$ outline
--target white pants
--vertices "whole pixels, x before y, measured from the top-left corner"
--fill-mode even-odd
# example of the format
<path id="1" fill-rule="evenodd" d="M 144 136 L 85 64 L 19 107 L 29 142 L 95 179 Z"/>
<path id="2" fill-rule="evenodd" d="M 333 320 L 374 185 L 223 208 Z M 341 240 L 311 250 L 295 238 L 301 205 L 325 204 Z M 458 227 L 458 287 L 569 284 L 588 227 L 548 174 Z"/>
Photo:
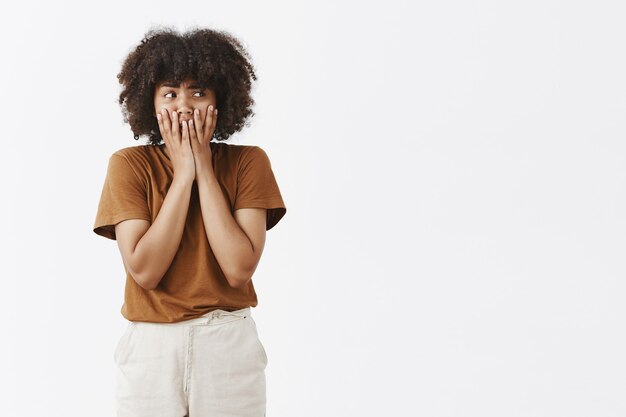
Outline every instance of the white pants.
<path id="1" fill-rule="evenodd" d="M 265 369 L 267 365 L 266 352 L 258 336 L 256 325 L 251 315 L 251 308 L 233 311 L 215 310 L 198 318 L 176 323 L 130 322 L 120 339 L 114 353 L 114 360 L 117 367 L 116 407 L 117 417 L 264 417 L 266 406 L 266 388 Z"/>

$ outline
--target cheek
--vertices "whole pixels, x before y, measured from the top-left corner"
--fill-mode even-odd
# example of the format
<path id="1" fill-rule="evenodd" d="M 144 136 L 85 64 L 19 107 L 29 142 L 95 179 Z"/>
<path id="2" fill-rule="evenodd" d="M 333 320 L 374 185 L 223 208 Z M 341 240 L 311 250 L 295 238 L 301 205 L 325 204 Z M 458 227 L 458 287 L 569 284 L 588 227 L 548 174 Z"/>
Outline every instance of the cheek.
<path id="1" fill-rule="evenodd" d="M 161 103 L 155 105 L 155 116 L 156 118 L 156 113 L 161 113 L 162 115 L 162 111 L 164 108 L 167 112 L 167 113 L 171 115 L 172 111 L 168 105 Z"/>

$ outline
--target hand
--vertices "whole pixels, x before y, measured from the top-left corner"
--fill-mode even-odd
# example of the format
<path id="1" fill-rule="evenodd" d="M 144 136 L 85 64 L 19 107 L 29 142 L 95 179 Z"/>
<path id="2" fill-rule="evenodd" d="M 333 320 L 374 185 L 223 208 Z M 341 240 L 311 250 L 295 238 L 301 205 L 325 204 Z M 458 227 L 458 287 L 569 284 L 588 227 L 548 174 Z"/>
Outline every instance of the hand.
<path id="1" fill-rule="evenodd" d="M 214 133 L 217 121 L 217 109 L 213 105 L 209 105 L 203 122 L 199 109 L 194 110 L 193 120 L 189 120 L 189 130 L 191 146 L 193 152 L 193 156 L 195 160 L 196 178 L 205 169 L 212 169 L 212 153 L 210 143 Z"/>
<path id="2" fill-rule="evenodd" d="M 182 136 L 179 130 L 178 116 L 176 112 L 172 112 L 171 119 L 168 110 L 163 108 L 157 116 L 160 131 L 169 152 L 172 163 L 175 176 L 179 177 L 184 180 L 194 181 L 195 175 L 195 162 L 193 152 L 190 144 L 189 135 L 186 127 L 186 123 L 183 123 L 183 129 Z"/>

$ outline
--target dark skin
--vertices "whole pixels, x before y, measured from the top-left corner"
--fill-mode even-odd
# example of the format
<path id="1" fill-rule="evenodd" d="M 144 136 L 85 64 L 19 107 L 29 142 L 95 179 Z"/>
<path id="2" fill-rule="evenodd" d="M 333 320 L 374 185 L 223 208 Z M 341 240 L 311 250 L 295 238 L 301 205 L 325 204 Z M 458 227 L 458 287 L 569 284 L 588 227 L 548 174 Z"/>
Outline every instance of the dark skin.
<path id="1" fill-rule="evenodd" d="M 163 82 L 157 84 L 154 97 L 155 116 L 158 120 L 160 131 L 166 145 L 166 153 L 172 162 L 174 169 L 174 177 L 184 183 L 193 182 L 197 183 L 202 216 L 208 240 L 218 262 L 230 285 L 237 288 L 243 288 L 249 282 L 260 260 L 264 247 L 266 235 L 266 208 L 241 208 L 232 213 L 219 184 L 213 168 L 210 144 L 217 122 L 216 96 L 214 90 L 194 88 L 194 79 L 186 79 L 178 86 L 165 86 Z"/>
<path id="2" fill-rule="evenodd" d="M 211 89 L 203 89 L 195 85 L 195 80 L 187 78 L 177 87 L 165 81 L 161 82 L 156 85 L 154 97 L 154 108 L 160 113 L 154 113 L 158 120 L 159 128 L 166 146 L 165 150 L 173 165 L 175 174 L 187 178 L 191 177 L 197 180 L 199 175 L 206 175 L 206 171 L 212 168 L 212 153 L 210 144 L 217 122 L 217 102 L 215 92 Z"/>

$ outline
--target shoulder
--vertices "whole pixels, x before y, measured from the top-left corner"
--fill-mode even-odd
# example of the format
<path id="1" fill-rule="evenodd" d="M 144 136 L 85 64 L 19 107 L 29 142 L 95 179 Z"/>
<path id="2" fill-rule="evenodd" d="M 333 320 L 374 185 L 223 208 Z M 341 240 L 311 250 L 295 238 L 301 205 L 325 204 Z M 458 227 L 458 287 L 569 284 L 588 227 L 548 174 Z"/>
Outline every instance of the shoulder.
<path id="1" fill-rule="evenodd" d="M 113 170 L 127 173 L 131 171 L 140 179 L 145 179 L 151 177 L 159 158 L 157 154 L 157 147 L 152 145 L 141 145 L 137 146 L 132 146 L 121 148 L 113 152 L 109 158 L 109 165 Z"/>
<path id="2" fill-rule="evenodd" d="M 228 154 L 237 156 L 239 157 L 255 151 L 255 149 L 262 149 L 256 145 L 250 145 L 234 144 L 222 142 L 211 142 L 214 144 L 216 151 L 221 152 Z"/>
<path id="3" fill-rule="evenodd" d="M 268 156 L 264 149 L 257 145 L 238 145 L 239 149 L 237 151 L 238 160 L 240 166 L 252 162 L 269 162 Z"/>
<path id="4" fill-rule="evenodd" d="M 119 149 L 112 153 L 110 160 L 125 160 L 127 164 L 131 166 L 136 173 L 143 175 L 149 175 L 150 172 L 156 169 L 155 167 L 161 164 L 161 160 L 165 157 L 159 154 L 161 154 L 158 147 L 153 145 L 141 145 L 137 146 L 130 146 Z"/>
<path id="5" fill-rule="evenodd" d="M 214 142 L 214 151 L 217 153 L 222 155 L 232 166 L 240 169 L 243 168 L 252 161 L 264 161 L 268 160 L 267 154 L 265 152 L 259 145 L 245 145 Z"/>
<path id="6" fill-rule="evenodd" d="M 122 148 L 117 150 L 113 152 L 111 156 L 119 156 L 124 158 L 128 160 L 134 160 L 138 158 L 146 157 L 149 153 L 153 151 L 154 145 L 139 145 L 137 146 L 131 146 Z"/>

